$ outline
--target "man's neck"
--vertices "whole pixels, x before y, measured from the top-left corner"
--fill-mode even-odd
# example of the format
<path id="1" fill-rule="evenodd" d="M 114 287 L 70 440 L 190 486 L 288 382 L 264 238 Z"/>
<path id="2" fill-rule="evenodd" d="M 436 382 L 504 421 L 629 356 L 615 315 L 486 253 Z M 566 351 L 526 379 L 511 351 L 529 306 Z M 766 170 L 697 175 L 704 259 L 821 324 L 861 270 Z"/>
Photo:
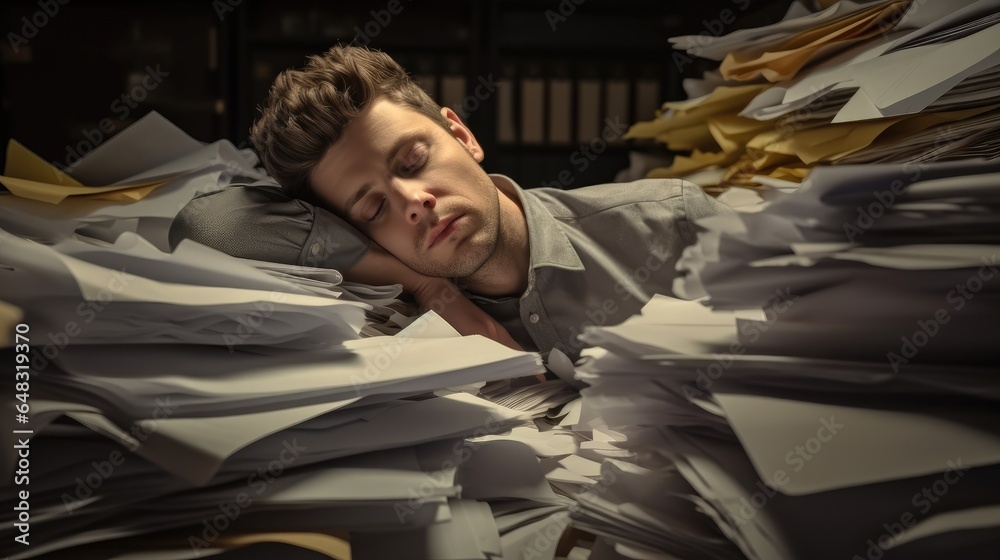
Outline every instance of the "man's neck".
<path id="1" fill-rule="evenodd" d="M 499 188 L 500 218 L 497 246 L 493 254 L 474 274 L 458 282 L 467 290 L 475 294 L 490 297 L 520 296 L 527 288 L 530 259 L 530 253 L 526 218 L 518 196 L 511 186 L 502 178 L 492 178 Z"/>

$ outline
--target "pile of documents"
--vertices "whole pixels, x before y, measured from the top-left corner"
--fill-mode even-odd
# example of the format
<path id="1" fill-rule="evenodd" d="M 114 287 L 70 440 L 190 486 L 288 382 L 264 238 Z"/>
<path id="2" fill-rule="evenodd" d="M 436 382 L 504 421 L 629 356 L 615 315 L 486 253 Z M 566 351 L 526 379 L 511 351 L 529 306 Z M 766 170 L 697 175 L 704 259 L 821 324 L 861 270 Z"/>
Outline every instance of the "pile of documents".
<path id="1" fill-rule="evenodd" d="M 828 2 L 816 13 L 794 3 L 781 23 L 714 36 L 674 37 L 674 61 L 683 66 L 693 55 L 720 62 L 718 69 L 684 83 L 690 100 L 666 103 L 657 119 L 632 127 L 629 137 L 653 139 L 680 153 L 669 166 L 651 170 L 649 177 L 684 177 L 713 191 L 738 212 L 698 220 L 704 230 L 679 261 L 673 292 L 686 300 L 655 297 L 639 315 L 620 325 L 591 328 L 581 337 L 592 346 L 576 377 L 587 384 L 575 432 L 585 439 L 579 448 L 602 452 L 601 468 L 624 482 L 583 486 L 572 513 L 574 524 L 600 536 L 591 558 L 911 559 L 924 558 L 993 558 L 1000 545 L 1000 444 L 997 318 L 1000 308 L 1000 81 L 1000 1 L 966 0 L 958 2 Z"/>
<path id="2" fill-rule="evenodd" d="M 696 57 L 719 61 L 719 69 L 706 73 L 703 79 L 684 81 L 689 100 L 665 103 L 655 120 L 634 124 L 625 137 L 655 139 L 678 153 L 670 166 L 650 170 L 648 177 L 684 177 L 704 186 L 769 186 L 799 183 L 814 166 L 871 162 L 939 161 L 1000 155 L 1000 0 L 961 0 L 953 2 L 889 1 L 860 3 L 844 0 L 812 13 L 802 3 L 794 2 L 781 22 L 761 27 L 740 30 L 721 36 L 695 35 L 672 38 L 675 62 L 682 68 Z"/>
<path id="3" fill-rule="evenodd" d="M 708 304 L 717 309 L 783 307 L 781 316 L 754 345 L 760 353 L 883 362 L 899 370 L 916 363 L 988 365 L 1000 362 L 993 326 L 1000 301 L 1000 161 L 967 160 L 943 163 L 843 165 L 814 169 L 796 194 L 771 193 L 771 201 L 732 216 L 713 217 L 700 223 L 707 230 L 681 259 L 689 274 L 675 283 L 674 292 L 685 298 L 708 297 Z"/>
<path id="4" fill-rule="evenodd" d="M 94 555 L 141 550 L 141 544 L 118 540 L 141 535 L 184 534 L 172 544 L 185 559 L 223 550 L 219 537 L 260 533 L 321 533 L 350 531 L 354 559 L 387 557 L 365 549 L 407 551 L 419 543 L 426 543 L 428 557 L 441 557 L 442 550 L 461 558 L 516 552 L 520 536 L 508 534 L 521 526 L 544 522 L 567 505 L 547 485 L 531 449 L 516 441 L 465 442 L 464 437 L 503 434 L 531 417 L 465 392 L 445 391 L 444 387 L 539 372 L 538 356 L 514 351 L 481 337 L 442 336 L 449 326 L 430 314 L 396 336 L 346 341 L 340 349 L 267 355 L 230 351 L 219 346 L 117 345 L 71 345 L 38 375 L 40 388 L 33 392 L 32 451 L 39 467 L 33 488 L 32 547 L 4 549 L 13 558 L 27 558 L 50 551 L 89 551 Z M 365 536 L 374 530 L 399 533 L 391 540 Z M 494 500 L 512 502 L 494 515 L 489 504 Z M 64 414 L 76 422 L 51 422 Z M 10 452 L 4 463 L 14 465 Z"/>
<path id="5" fill-rule="evenodd" d="M 807 558 L 993 558 L 1000 533 L 1000 431 L 995 423 L 1000 389 L 994 367 L 913 364 L 895 374 L 886 363 L 790 357 L 757 353 L 753 341 L 760 324 L 749 312 L 711 311 L 696 302 L 661 299 L 652 301 L 640 316 L 617 327 L 596 328 L 586 335 L 589 342 L 603 346 L 577 374 L 592 386 L 583 391 L 584 423 L 605 442 L 607 484 L 581 494 L 573 511 L 574 524 L 602 536 L 620 554 L 592 558 L 749 558 L 769 560 Z M 651 333 L 685 333 L 676 339 L 652 338 Z"/>
<path id="6" fill-rule="evenodd" d="M 257 158 L 248 150 L 238 150 L 228 141 L 222 140 L 206 145 L 190 137 L 156 112 L 151 112 L 80 159 L 65 172 L 34 154 L 14 140 L 8 143 L 6 167 L 0 181 L 9 193 L 0 194 L 0 228 L 17 235 L 47 243 L 54 243 L 81 231 L 91 237 L 112 241 L 123 231 L 137 232 L 153 245 L 165 251 L 169 250 L 167 235 L 170 222 L 197 192 L 210 192 L 233 182 L 258 180 L 266 177 L 256 168 Z"/>
<path id="7" fill-rule="evenodd" d="M 576 376 L 591 386 L 584 390 L 579 433 L 605 444 L 604 468 L 625 471 L 626 488 L 580 495 L 573 522 L 612 541 L 618 554 L 633 558 L 655 557 L 656 550 L 681 558 L 993 558 L 1000 542 L 1000 447 L 997 317 L 1000 302 L 1000 163 L 984 159 L 939 163 L 849 165 L 815 168 L 794 193 L 769 192 L 766 202 L 753 190 L 734 188 L 722 195 L 738 212 L 698 220 L 704 231 L 677 264 L 688 273 L 676 281 L 673 292 L 694 302 L 657 296 L 638 315 L 619 325 L 591 328 L 581 337 L 593 347 Z"/>
<path id="8" fill-rule="evenodd" d="M 540 558 L 552 558 L 568 522 L 569 498 L 555 494 L 538 459 L 576 452 L 576 438 L 568 433 L 543 435 L 531 419 L 575 398 L 562 382 L 522 383 L 544 371 L 539 354 L 515 351 L 481 336 L 462 337 L 432 311 L 418 317 L 398 299 L 401 287 L 349 284 L 338 271 L 235 258 L 185 239 L 170 253 L 166 237 L 170 220 L 198 193 L 261 177 L 254 156 L 223 141 L 202 146 L 154 112 L 84 157 L 65 174 L 12 141 L 0 196 L 0 331 L 4 336 L 0 354 L 11 365 L 20 351 L 31 360 L 21 449 L 31 448 L 30 488 L 15 486 L 19 440 L 9 441 L 2 452 L 5 558 L 185 559 L 219 555 L 226 558 L 521 558 L 525 550 Z M 12 334 L 18 324 L 28 325 L 29 346 L 15 348 Z M 28 523 L 18 523 L 19 490 L 28 490 Z"/>

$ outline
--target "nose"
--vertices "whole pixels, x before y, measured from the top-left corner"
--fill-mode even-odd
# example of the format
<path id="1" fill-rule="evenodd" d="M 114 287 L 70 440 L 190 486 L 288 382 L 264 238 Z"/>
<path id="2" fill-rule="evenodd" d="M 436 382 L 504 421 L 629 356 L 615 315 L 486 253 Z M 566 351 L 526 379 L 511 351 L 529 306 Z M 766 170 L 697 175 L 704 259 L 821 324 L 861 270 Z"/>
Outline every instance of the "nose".
<path id="1" fill-rule="evenodd" d="M 408 180 L 399 178 L 394 178 L 393 183 L 394 188 L 402 197 L 404 202 L 403 207 L 407 221 L 412 224 L 417 224 L 424 220 L 427 214 L 433 211 L 436 205 L 436 199 L 434 195 L 427 191 L 423 184 L 417 181 Z"/>

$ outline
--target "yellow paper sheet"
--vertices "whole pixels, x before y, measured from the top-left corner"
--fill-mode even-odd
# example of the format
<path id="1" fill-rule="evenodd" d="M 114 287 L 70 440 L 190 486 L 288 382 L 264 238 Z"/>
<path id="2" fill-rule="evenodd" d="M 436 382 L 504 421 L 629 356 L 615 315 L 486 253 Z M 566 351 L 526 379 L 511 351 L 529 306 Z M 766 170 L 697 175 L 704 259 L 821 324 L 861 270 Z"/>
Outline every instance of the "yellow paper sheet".
<path id="1" fill-rule="evenodd" d="M 676 178 L 713 166 L 723 167 L 732 163 L 738 158 L 733 154 L 729 154 L 722 152 L 703 152 L 696 150 L 690 156 L 676 155 L 670 167 L 662 167 L 651 169 L 645 177 L 652 178 Z"/>
<path id="2" fill-rule="evenodd" d="M 746 167 L 753 170 L 757 173 L 766 174 L 772 169 L 779 166 L 786 165 L 802 165 L 802 162 L 796 157 L 791 155 L 763 152 L 756 152 L 752 153 L 748 151 L 750 157 Z"/>
<path id="3" fill-rule="evenodd" d="M 798 182 L 802 182 L 811 170 L 813 168 L 807 167 L 778 167 L 771 173 L 768 175 L 774 178 Z"/>
<path id="4" fill-rule="evenodd" d="M 715 141 L 724 152 L 728 153 L 745 151 L 746 143 L 759 134 L 773 128 L 773 123 L 768 121 L 759 121 L 733 115 L 720 115 L 708 119 L 708 128 Z"/>
<path id="5" fill-rule="evenodd" d="M 122 190 L 103 193 L 81 195 L 74 198 L 101 200 L 123 202 L 132 202 L 141 200 L 166 183 L 165 181 L 161 181 L 145 186 L 132 187 Z"/>
<path id="6" fill-rule="evenodd" d="M 0 300 L 0 347 L 9 347 L 14 345 L 15 341 L 15 327 L 23 318 L 23 311 L 18 307 L 4 301 Z"/>
<path id="7" fill-rule="evenodd" d="M 10 139 L 7 146 L 5 167 L 3 175 L 43 183 L 68 186 L 83 186 L 83 185 L 45 160 L 29 150 L 14 139 Z"/>
<path id="8" fill-rule="evenodd" d="M 705 117 L 675 114 L 668 118 L 663 118 L 650 121 L 639 122 L 631 125 L 624 135 L 625 138 L 655 138 L 673 131 L 693 127 L 704 126 L 705 122 Z"/>
<path id="9" fill-rule="evenodd" d="M 37 155 L 12 138 L 7 144 L 7 158 L 4 173 L 0 178 L 0 182 L 15 196 L 55 204 L 61 203 L 68 197 L 74 197 L 121 202 L 134 202 L 147 196 L 157 188 L 167 183 L 173 177 L 162 177 L 153 181 L 141 181 L 137 183 L 108 186 L 86 186 Z"/>
<path id="10" fill-rule="evenodd" d="M 775 179 L 800 183 L 812 168 L 808 167 L 792 167 L 780 166 L 761 171 L 752 169 L 747 160 L 742 160 L 729 168 L 720 183 L 720 187 L 737 186 L 753 188 L 763 186 L 756 177 L 763 176 L 768 176 Z"/>
<path id="11" fill-rule="evenodd" d="M 717 142 L 708 126 L 708 118 L 720 115 L 734 116 L 770 84 L 752 84 L 736 87 L 720 86 L 704 97 L 694 100 L 664 103 L 664 107 L 673 108 L 675 112 L 668 117 L 637 123 L 631 126 L 624 136 L 626 138 L 645 138 L 654 139 L 665 144 L 672 150 L 685 151 L 698 150 L 708 152 L 724 149 Z"/>
<path id="12" fill-rule="evenodd" d="M 777 179 L 795 182 L 801 182 L 813 167 L 779 166 L 773 167 L 763 171 L 755 171 L 748 169 L 734 166 L 726 176 L 725 181 L 730 184 L 761 184 L 752 177 L 764 175 Z"/>
<path id="13" fill-rule="evenodd" d="M 260 533 L 219 537 L 215 544 L 225 547 L 240 547 L 258 543 L 271 542 L 276 542 L 289 544 L 318 552 L 336 560 L 351 560 L 350 544 L 346 537 L 342 538 L 326 534 L 298 532 L 277 532 L 273 533 Z"/>
<path id="14" fill-rule="evenodd" d="M 664 144 L 672 151 L 690 151 L 694 150 L 707 151 L 718 151 L 722 148 L 718 145 L 705 122 L 700 122 L 694 125 L 684 128 L 669 130 L 655 136 L 655 140 Z"/>
<path id="15" fill-rule="evenodd" d="M 20 197 L 55 204 L 59 204 L 68 197 L 75 196 L 91 196 L 133 190 L 133 192 L 120 195 L 126 198 L 116 198 L 111 200 L 138 200 L 150 193 L 157 187 L 161 186 L 168 181 L 143 182 L 134 184 L 99 187 L 78 186 L 53 184 L 6 176 L 0 176 L 0 182 L 13 194 Z"/>
<path id="16" fill-rule="evenodd" d="M 667 108 L 673 108 L 679 112 L 692 115 L 704 114 L 735 113 L 741 110 L 755 97 L 763 90 L 773 86 L 769 84 L 748 84 L 736 86 L 718 86 L 710 94 L 698 99 L 698 103 L 692 103 L 693 100 L 688 100 L 664 103 L 663 106 Z"/>

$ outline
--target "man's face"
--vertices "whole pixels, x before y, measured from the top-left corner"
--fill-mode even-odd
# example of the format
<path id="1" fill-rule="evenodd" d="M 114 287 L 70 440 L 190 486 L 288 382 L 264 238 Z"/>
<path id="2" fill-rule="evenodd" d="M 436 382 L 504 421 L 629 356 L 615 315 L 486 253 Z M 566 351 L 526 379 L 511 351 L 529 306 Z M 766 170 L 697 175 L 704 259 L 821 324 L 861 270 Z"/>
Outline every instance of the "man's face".
<path id="1" fill-rule="evenodd" d="M 467 277 L 480 268 L 496 248 L 499 228 L 499 204 L 497 187 L 478 164 L 484 154 L 471 133 L 450 108 L 443 110 L 451 132 L 421 113 L 384 99 L 377 99 L 360 115 L 346 126 L 342 135 L 310 172 L 312 190 L 340 215 L 411 268 L 425 275 L 444 277 Z"/>

